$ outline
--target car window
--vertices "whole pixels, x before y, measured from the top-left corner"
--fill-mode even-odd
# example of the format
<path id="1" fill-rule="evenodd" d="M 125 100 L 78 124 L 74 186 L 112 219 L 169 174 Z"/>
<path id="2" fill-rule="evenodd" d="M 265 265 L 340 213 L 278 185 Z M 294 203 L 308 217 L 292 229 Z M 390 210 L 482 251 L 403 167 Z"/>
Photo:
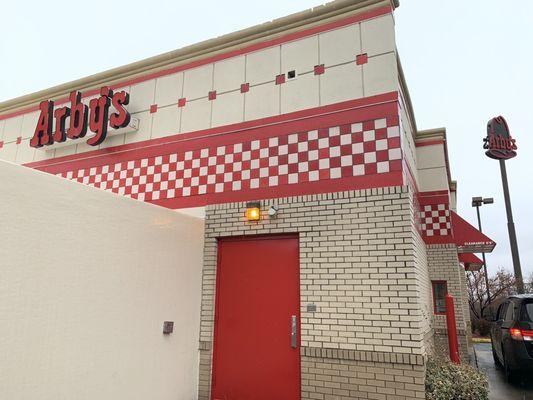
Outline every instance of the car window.
<path id="1" fill-rule="evenodd" d="M 497 320 L 503 320 L 507 309 L 508 304 L 507 302 L 502 304 L 501 304 L 498 310 Z"/>
<path id="2" fill-rule="evenodd" d="M 533 322 L 533 300 L 529 300 L 531 301 L 527 301 L 522 304 L 520 316 L 520 320 L 526 322 Z"/>
<path id="3" fill-rule="evenodd" d="M 507 307 L 505 316 L 504 320 L 507 321 L 513 321 L 514 319 L 514 304 L 513 302 L 509 302 Z"/>

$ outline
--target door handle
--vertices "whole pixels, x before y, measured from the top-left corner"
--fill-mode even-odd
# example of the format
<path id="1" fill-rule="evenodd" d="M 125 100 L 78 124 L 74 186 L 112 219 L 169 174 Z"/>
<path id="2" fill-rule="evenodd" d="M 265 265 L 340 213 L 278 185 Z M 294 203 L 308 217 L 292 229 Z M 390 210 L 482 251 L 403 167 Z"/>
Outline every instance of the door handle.
<path id="1" fill-rule="evenodd" d="M 292 315 L 291 318 L 291 346 L 292 348 L 296 348 L 297 346 L 297 319 L 296 315 Z"/>

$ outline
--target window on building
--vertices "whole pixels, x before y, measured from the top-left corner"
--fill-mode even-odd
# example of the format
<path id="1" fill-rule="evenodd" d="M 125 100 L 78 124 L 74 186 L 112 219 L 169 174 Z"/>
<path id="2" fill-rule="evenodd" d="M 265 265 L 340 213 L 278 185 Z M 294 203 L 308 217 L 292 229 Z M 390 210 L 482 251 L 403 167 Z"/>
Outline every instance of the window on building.
<path id="1" fill-rule="evenodd" d="M 445 314 L 446 312 L 445 296 L 447 293 L 447 285 L 446 281 L 432 281 L 433 292 L 434 314 Z"/>

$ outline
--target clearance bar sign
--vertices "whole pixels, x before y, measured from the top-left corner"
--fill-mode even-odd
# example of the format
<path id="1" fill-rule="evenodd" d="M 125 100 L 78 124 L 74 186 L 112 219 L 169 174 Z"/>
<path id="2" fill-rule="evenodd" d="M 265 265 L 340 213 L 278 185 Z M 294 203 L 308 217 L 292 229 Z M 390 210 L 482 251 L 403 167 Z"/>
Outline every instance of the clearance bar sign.
<path id="1" fill-rule="evenodd" d="M 103 142 L 107 136 L 108 125 L 115 129 L 126 127 L 130 123 L 131 117 L 125 107 L 129 102 L 129 94 L 125 91 L 113 92 L 108 86 L 100 88 L 100 97 L 90 100 L 89 107 L 81 102 L 81 91 L 72 91 L 69 96 L 70 102 L 70 107 L 66 106 L 54 109 L 54 102 L 50 99 L 39 104 L 40 114 L 34 134 L 30 142 L 30 146 L 37 148 L 76 139 L 84 138 L 90 130 L 95 135 L 86 140 L 89 145 L 96 146 Z"/>

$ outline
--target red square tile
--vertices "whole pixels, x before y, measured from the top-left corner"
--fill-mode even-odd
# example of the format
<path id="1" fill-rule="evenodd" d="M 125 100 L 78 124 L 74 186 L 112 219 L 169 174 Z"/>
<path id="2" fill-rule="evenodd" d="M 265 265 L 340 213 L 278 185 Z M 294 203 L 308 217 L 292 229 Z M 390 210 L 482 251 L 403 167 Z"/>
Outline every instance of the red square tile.
<path id="1" fill-rule="evenodd" d="M 363 53 L 356 56 L 356 64 L 359 65 L 365 64 L 368 62 L 368 58 L 367 53 Z"/>
<path id="2" fill-rule="evenodd" d="M 377 173 L 377 163 L 371 163 L 369 164 L 365 164 L 365 174 L 368 175 L 372 175 Z"/>
<path id="3" fill-rule="evenodd" d="M 186 104 L 186 98 L 180 98 L 178 101 L 178 107 L 184 107 Z"/>
<path id="4" fill-rule="evenodd" d="M 314 68 L 314 73 L 315 75 L 319 75 L 324 74 L 325 70 L 324 64 L 320 64 L 322 65 L 316 65 Z"/>
<path id="5" fill-rule="evenodd" d="M 211 100 L 215 100 L 217 96 L 217 94 L 216 90 L 214 91 L 210 91 L 208 94 L 208 99 Z"/>
<path id="6" fill-rule="evenodd" d="M 0 148 L 3 148 L 4 142 L 2 141 L 0 141 Z"/>
<path id="7" fill-rule="evenodd" d="M 241 84 L 240 91 L 241 93 L 245 93 L 248 92 L 250 87 L 249 83 L 243 83 L 245 84 Z"/>
<path id="8" fill-rule="evenodd" d="M 19 144 L 21 144 L 22 138 L 20 135 L 19 138 L 18 136 L 16 142 L 17 146 Z"/>
<path id="9" fill-rule="evenodd" d="M 154 104 L 150 106 L 150 113 L 156 113 L 158 109 L 158 108 L 157 104 Z"/>
<path id="10" fill-rule="evenodd" d="M 281 75 L 277 75 L 275 79 L 275 84 L 278 85 L 285 83 L 285 74 L 279 74 Z"/>

